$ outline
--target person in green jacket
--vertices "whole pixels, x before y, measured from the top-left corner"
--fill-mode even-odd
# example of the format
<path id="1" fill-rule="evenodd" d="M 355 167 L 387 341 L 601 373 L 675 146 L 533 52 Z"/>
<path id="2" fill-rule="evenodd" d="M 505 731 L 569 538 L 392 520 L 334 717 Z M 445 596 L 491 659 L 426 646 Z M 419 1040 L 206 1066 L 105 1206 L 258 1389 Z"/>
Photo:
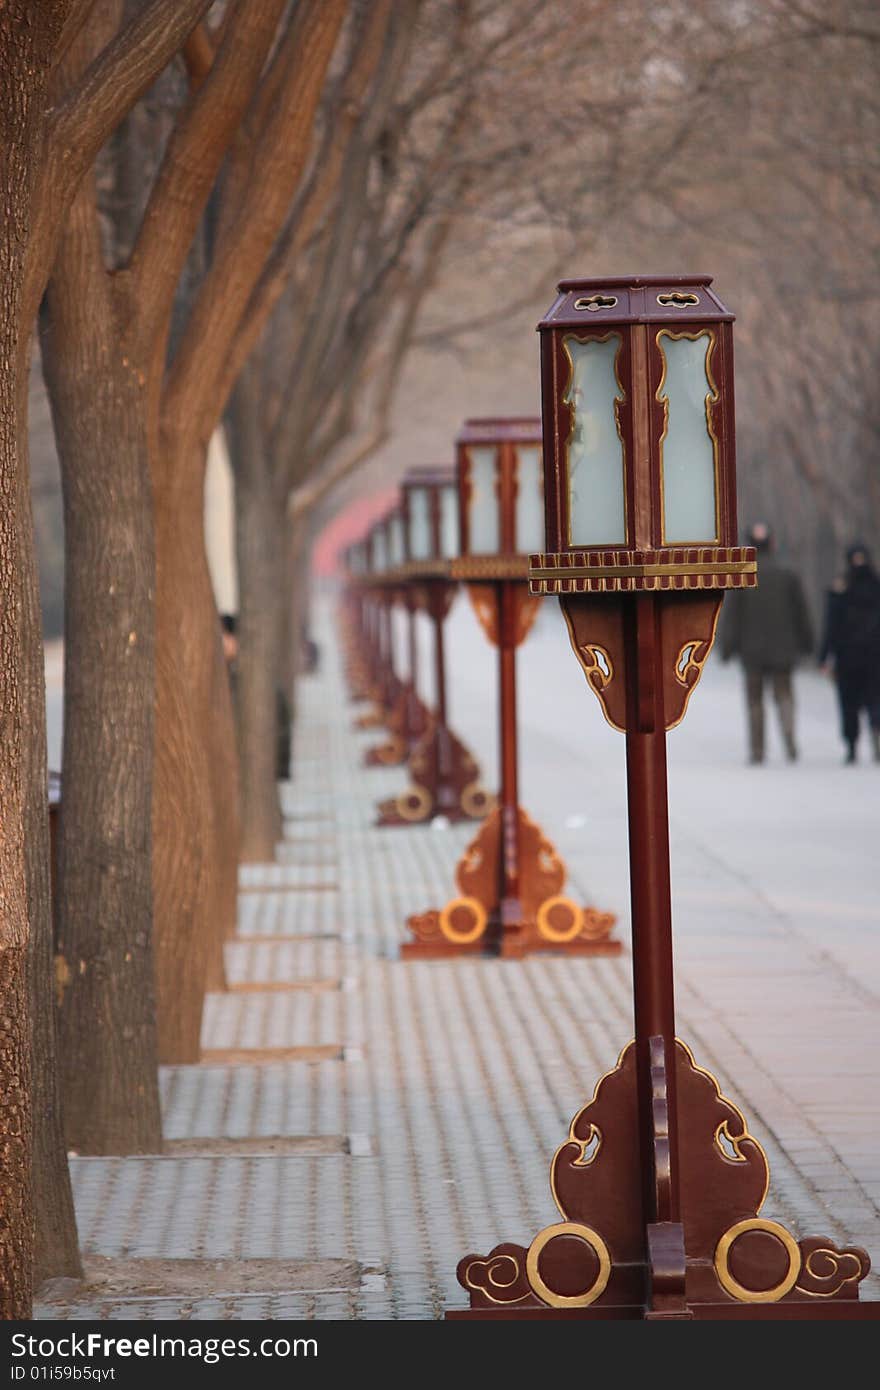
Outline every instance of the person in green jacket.
<path id="1" fill-rule="evenodd" d="M 795 734 L 795 712 L 792 673 L 798 661 L 812 653 L 814 644 L 813 627 L 803 587 L 797 573 L 777 562 L 773 534 L 767 522 L 756 522 L 749 532 L 749 543 L 757 548 L 758 587 L 733 591 L 726 597 L 722 614 L 720 640 L 722 661 L 738 657 L 744 670 L 750 764 L 761 764 L 765 756 L 764 694 L 768 684 L 773 693 L 787 758 L 794 762 L 799 754 Z"/>

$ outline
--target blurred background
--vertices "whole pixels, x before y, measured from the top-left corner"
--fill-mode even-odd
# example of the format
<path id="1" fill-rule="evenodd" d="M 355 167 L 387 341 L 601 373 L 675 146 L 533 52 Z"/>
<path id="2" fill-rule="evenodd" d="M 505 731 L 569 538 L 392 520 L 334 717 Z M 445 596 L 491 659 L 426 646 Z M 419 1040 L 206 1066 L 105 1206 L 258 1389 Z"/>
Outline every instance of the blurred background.
<path id="1" fill-rule="evenodd" d="M 371 280 L 400 267 L 431 282 L 400 361 L 390 405 L 367 400 L 351 437 L 373 448 L 319 498 L 312 515 L 313 535 L 355 500 L 378 497 L 353 515 L 362 522 L 381 509 L 396 479 L 413 464 L 450 461 L 455 430 L 467 415 L 539 413 L 536 324 L 564 275 L 707 272 L 737 317 L 737 424 L 741 522 L 765 517 L 776 529 L 780 553 L 799 570 L 817 623 L 824 590 L 841 569 L 845 544 L 880 538 L 880 403 L 875 385 L 880 364 L 880 319 L 877 304 L 880 91 L 876 80 L 880 24 L 873 0 L 559 0 L 547 7 L 520 0 L 486 0 L 469 6 L 426 2 L 394 96 L 399 116 L 372 157 L 376 187 L 393 164 L 395 187 L 380 234 L 360 252 L 361 282 L 345 291 L 351 299 L 369 296 Z M 31 411 L 33 486 L 46 635 L 60 636 L 63 604 L 63 529 L 50 419 L 37 361 L 33 374 Z M 445 236 L 428 261 L 412 253 L 420 226 L 445 215 Z M 161 122 L 172 73 L 156 86 L 140 126 Z M 366 392 L 385 389 L 380 363 Z M 324 543 L 318 563 L 329 569 L 333 547 Z M 394 222 L 405 205 L 408 225 Z"/>

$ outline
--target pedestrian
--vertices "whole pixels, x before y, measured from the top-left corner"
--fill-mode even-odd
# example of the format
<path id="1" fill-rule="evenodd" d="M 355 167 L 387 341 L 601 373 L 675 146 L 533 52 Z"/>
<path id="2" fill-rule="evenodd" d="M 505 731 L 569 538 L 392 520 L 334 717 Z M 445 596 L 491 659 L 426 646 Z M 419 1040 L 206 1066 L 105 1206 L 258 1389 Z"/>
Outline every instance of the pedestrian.
<path id="1" fill-rule="evenodd" d="M 819 658 L 821 669 L 835 679 L 839 703 L 842 735 L 846 748 L 845 763 L 856 763 L 862 711 L 867 715 L 872 740 L 874 760 L 880 762 L 880 580 L 872 564 L 869 550 L 859 542 L 847 550 L 847 574 L 833 584 L 827 595 L 825 623 Z"/>
<path id="2" fill-rule="evenodd" d="M 732 591 L 726 596 L 721 627 L 721 653 L 723 662 L 738 656 L 744 670 L 750 764 L 762 764 L 765 756 L 764 693 L 769 683 L 775 702 L 787 759 L 793 762 L 798 758 L 792 673 L 798 661 L 812 653 L 814 642 L 813 628 L 803 587 L 797 573 L 776 561 L 773 531 L 766 522 L 755 522 L 747 538 L 757 551 L 758 587 Z"/>

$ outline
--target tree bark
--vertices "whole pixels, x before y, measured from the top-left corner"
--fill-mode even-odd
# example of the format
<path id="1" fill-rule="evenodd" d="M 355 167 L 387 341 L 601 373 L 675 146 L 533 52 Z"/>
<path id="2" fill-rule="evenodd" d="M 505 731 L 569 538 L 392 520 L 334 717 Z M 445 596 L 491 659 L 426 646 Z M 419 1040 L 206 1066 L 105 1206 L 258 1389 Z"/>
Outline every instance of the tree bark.
<path id="1" fill-rule="evenodd" d="M 200 448 L 177 430 L 163 431 L 152 458 L 157 566 L 156 599 L 156 754 L 153 806 L 153 894 L 159 1054 L 161 1062 L 195 1062 L 199 1059 L 202 1010 L 209 962 L 227 922 L 221 897 L 228 898 L 231 873 L 238 860 L 235 783 L 228 785 L 234 755 L 235 733 L 222 656 L 218 620 L 203 541 L 203 500 L 207 445 Z"/>
<path id="2" fill-rule="evenodd" d="M 29 517 L 21 503 L 28 469 L 21 455 L 24 432 L 21 411 L 26 400 L 29 326 L 26 315 L 24 252 L 31 229 L 32 199 L 40 112 L 53 50 L 63 29 L 64 13 L 59 6 L 46 6 L 42 15 L 25 3 L 7 3 L 0 11 L 0 275 L 0 794 L 3 810 L 0 827 L 0 1305 L 3 1319 L 28 1319 L 31 1313 L 34 1244 L 32 1195 L 31 1040 L 28 1000 L 29 900 L 25 853 L 28 802 L 38 800 L 39 790 L 26 785 L 33 768 L 24 756 L 22 666 L 26 601 L 21 532 Z M 48 800 L 48 777 L 42 795 Z"/>
<path id="3" fill-rule="evenodd" d="M 29 1319 L 31 1311 L 33 1245 L 31 1096 L 29 1015 L 27 981 L 29 932 L 24 840 L 25 797 L 22 734 L 21 660 L 22 581 L 18 527 L 18 440 L 16 436 L 17 371 L 21 371 L 19 307 L 20 269 L 17 240 L 26 224 L 26 186 L 22 132 L 5 77 L 0 77 L 0 115 L 3 119 L 6 150 L 0 152 L 0 195 L 6 215 L 0 221 L 0 486 L 0 798 L 4 810 L 0 822 L 0 1318 Z M 10 72 L 10 38 L 0 15 L 0 66 L 4 75 Z"/>
<path id="4" fill-rule="evenodd" d="M 235 675 L 236 710 L 241 774 L 241 857 L 243 861 L 273 862 L 282 829 L 277 783 L 278 697 L 281 687 L 280 656 L 283 580 L 284 510 L 279 504 L 263 447 L 259 382 L 255 363 L 245 368 L 233 394 L 229 410 L 231 453 L 236 483 L 236 534 L 239 586 L 238 656 Z"/>
<path id="5" fill-rule="evenodd" d="M 30 327 L 28 323 L 28 344 L 19 382 L 19 552 L 22 582 L 21 631 L 21 682 L 23 722 L 27 732 L 22 751 L 24 802 L 25 859 L 29 925 L 27 971 L 30 1011 L 30 1063 L 33 1124 L 32 1145 L 32 1179 L 34 1195 L 33 1281 L 36 1288 L 47 1278 L 59 1276 L 80 1277 L 82 1270 L 63 1126 L 56 1020 L 53 1005 L 54 952 L 48 790 L 45 677 L 39 582 L 32 520 L 28 465 L 26 383 L 29 377 Z"/>
<path id="6" fill-rule="evenodd" d="M 61 1072 L 67 1146 L 87 1155 L 156 1152 L 161 1149 L 152 939 L 151 822 L 154 677 L 154 549 L 142 348 L 132 330 L 135 314 L 125 276 L 108 277 L 102 263 L 92 181 L 87 181 L 74 203 L 61 242 L 42 317 L 44 365 L 62 474 L 66 545 L 64 730 L 56 924 Z"/>

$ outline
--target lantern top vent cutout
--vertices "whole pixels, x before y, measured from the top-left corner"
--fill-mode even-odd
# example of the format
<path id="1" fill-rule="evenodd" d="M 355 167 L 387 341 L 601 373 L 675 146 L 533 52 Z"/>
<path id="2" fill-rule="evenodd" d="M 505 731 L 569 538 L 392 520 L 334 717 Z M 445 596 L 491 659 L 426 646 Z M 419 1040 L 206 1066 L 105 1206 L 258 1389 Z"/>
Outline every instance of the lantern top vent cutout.
<path id="1" fill-rule="evenodd" d="M 711 288 L 710 276 L 569 279 L 559 283 L 557 298 L 540 324 L 547 548 L 530 561 L 530 590 L 542 594 L 747 587 L 756 583 L 755 551 L 738 545 L 736 500 L 732 315 Z"/>
<path id="2" fill-rule="evenodd" d="M 541 419 L 537 417 L 493 417 L 466 419 L 456 439 L 456 462 L 459 496 L 462 556 L 467 560 L 503 556 L 525 556 L 544 544 L 544 516 Z"/>
<path id="3" fill-rule="evenodd" d="M 460 554 L 460 542 L 457 489 L 454 469 L 447 465 L 435 465 L 411 469 L 401 481 L 404 546 L 407 568 L 412 571 L 446 573 L 450 562 Z"/>

